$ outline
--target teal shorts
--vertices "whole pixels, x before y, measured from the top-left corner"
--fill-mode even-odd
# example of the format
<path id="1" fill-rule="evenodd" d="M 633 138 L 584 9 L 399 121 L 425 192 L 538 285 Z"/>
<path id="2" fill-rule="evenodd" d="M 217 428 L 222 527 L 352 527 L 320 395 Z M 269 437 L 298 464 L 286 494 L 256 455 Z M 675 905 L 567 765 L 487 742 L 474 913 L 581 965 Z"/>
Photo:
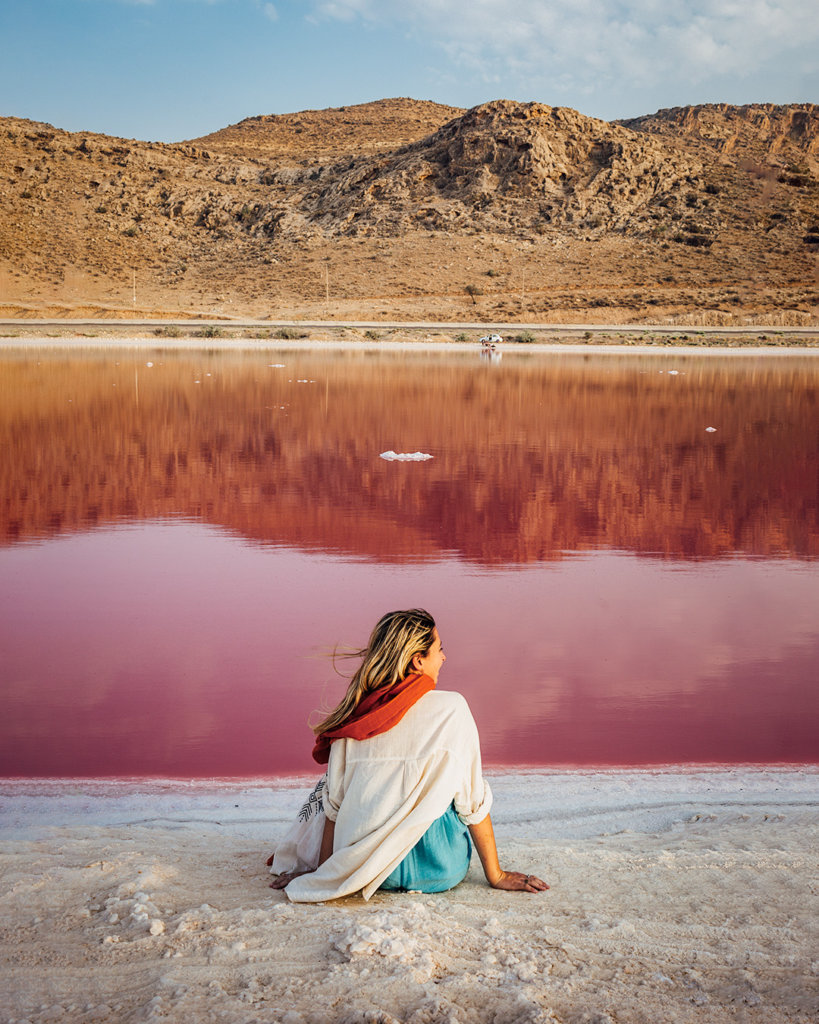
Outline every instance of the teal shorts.
<path id="1" fill-rule="evenodd" d="M 442 892 L 452 888 L 462 881 L 468 870 L 472 847 L 467 828 L 458 817 L 453 803 L 441 817 L 434 821 L 417 843 L 381 885 L 381 889 L 389 891 L 406 891 L 413 890 L 428 893 Z"/>

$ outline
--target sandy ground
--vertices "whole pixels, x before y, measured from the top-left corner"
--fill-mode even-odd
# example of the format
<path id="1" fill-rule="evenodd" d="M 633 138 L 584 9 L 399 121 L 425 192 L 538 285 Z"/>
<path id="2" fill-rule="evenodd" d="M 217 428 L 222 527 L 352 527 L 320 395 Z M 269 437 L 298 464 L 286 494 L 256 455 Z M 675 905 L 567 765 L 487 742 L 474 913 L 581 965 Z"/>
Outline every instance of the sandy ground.
<path id="1" fill-rule="evenodd" d="M 628 1022 L 810 1022 L 819 1012 L 817 767 L 802 771 L 780 770 L 506 774 L 494 778 L 496 827 L 503 865 L 537 872 L 552 884 L 543 895 L 498 893 L 486 887 L 476 859 L 464 884 L 442 895 L 378 894 L 368 903 L 357 897 L 319 906 L 298 906 L 270 888 L 263 860 L 284 833 L 303 794 L 304 779 L 271 784 L 10 782 L 0 785 L 2 900 L 0 1020 L 7 1021 L 196 1021 L 376 1024 L 559 1022 L 566 1024 L 624 1024 Z"/>

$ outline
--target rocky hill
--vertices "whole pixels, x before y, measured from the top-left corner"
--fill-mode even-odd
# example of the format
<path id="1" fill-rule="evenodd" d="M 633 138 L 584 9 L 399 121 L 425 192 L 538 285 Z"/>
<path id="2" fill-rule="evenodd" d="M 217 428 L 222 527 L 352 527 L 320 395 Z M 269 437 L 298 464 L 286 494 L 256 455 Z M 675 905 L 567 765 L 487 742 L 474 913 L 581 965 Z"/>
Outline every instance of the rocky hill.
<path id="1" fill-rule="evenodd" d="M 403 234 L 415 227 L 452 232 L 479 230 L 503 235 L 542 235 L 555 226 L 572 235 L 640 230 L 654 205 L 677 205 L 684 190 L 703 188 L 703 165 L 644 135 L 578 114 L 571 109 L 499 101 L 479 106 L 454 119 L 428 137 L 383 158 L 358 160 L 347 168 L 320 175 L 299 203 L 311 222 L 330 232 Z"/>
<path id="2" fill-rule="evenodd" d="M 465 112 L 431 103 L 391 100 L 348 108 L 253 118 L 190 144 L 166 145 L 74 132 L 13 118 L 0 118 L 0 307 L 8 312 L 54 308 L 86 313 L 178 312 L 293 317 L 531 320 L 687 320 L 691 322 L 810 322 L 816 316 L 819 201 L 816 106 L 686 107 L 615 125 L 540 103 L 494 101 Z"/>

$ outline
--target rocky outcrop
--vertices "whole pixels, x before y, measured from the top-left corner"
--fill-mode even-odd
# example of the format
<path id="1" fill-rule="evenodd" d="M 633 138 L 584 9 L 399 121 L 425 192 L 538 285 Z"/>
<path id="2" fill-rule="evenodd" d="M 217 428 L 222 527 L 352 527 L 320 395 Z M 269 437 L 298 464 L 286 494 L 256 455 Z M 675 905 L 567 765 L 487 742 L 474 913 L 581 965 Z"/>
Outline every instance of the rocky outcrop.
<path id="1" fill-rule="evenodd" d="M 572 109 L 499 101 L 476 107 L 451 121 L 429 137 L 383 159 L 351 161 L 350 166 L 322 175 L 301 201 L 300 209 L 329 232 L 396 234 L 414 227 L 435 229 L 541 233 L 554 226 L 573 233 L 625 232 L 637 229 L 649 207 L 703 185 L 701 164 L 631 130 L 581 115 Z"/>
<path id="2" fill-rule="evenodd" d="M 654 114 L 617 122 L 639 132 L 670 139 L 676 138 L 704 146 L 735 162 L 762 159 L 775 164 L 798 166 L 804 164 L 806 169 L 819 170 L 819 105 L 808 103 L 791 105 L 757 104 L 734 106 L 727 104 L 708 104 L 659 110 Z"/>

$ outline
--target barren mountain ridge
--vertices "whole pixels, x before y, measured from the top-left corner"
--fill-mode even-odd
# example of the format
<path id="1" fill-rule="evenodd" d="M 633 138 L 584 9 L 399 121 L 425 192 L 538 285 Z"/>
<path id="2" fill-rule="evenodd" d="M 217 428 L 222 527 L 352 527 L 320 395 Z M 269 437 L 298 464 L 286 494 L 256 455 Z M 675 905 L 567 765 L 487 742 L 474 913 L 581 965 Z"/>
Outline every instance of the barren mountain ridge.
<path id="1" fill-rule="evenodd" d="M 819 109 L 815 105 L 680 108 L 621 123 L 607 123 L 566 108 L 499 100 L 466 111 L 427 102 L 398 99 L 324 111 L 254 117 L 195 141 L 171 145 L 76 133 L 14 118 L 0 118 L 0 308 L 29 312 L 55 310 L 113 315 L 137 312 L 289 317 L 523 320 L 669 320 L 700 317 L 705 322 L 811 322 L 816 319 L 819 236 Z"/>

